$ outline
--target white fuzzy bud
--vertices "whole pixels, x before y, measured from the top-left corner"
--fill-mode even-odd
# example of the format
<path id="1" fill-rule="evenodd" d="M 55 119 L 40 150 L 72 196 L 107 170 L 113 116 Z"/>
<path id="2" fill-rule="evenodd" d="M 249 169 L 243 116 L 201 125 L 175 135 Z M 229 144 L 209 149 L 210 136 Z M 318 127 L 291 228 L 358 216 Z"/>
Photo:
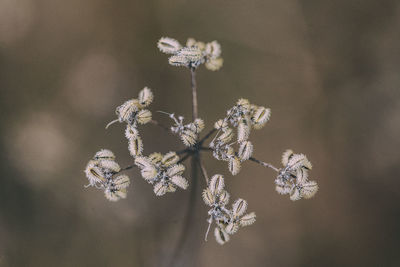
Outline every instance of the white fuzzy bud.
<path id="1" fill-rule="evenodd" d="M 119 172 L 121 168 L 120 167 L 118 163 L 117 163 L 113 160 L 100 160 L 98 164 L 99 167 L 110 171 L 115 173 Z"/>
<path id="2" fill-rule="evenodd" d="M 144 179 L 152 183 L 152 180 L 157 177 L 158 171 L 157 173 L 157 169 L 153 166 L 147 166 L 141 170 L 141 174 Z"/>
<path id="3" fill-rule="evenodd" d="M 218 137 L 218 140 L 222 141 L 221 142 L 225 144 L 229 142 L 233 139 L 234 133 L 233 135 L 233 130 L 230 128 L 226 128 L 224 132 Z"/>
<path id="4" fill-rule="evenodd" d="M 143 143 L 141 138 L 139 137 L 141 136 L 138 136 L 134 139 L 129 140 L 129 144 L 128 147 L 130 154 L 134 157 L 142 155 L 143 149 Z"/>
<path id="5" fill-rule="evenodd" d="M 247 226 L 253 224 L 256 220 L 256 214 L 253 212 L 250 213 L 245 215 L 240 218 L 240 222 L 239 220 L 241 226 Z"/>
<path id="6" fill-rule="evenodd" d="M 152 120 L 152 114 L 149 110 L 145 109 L 140 111 L 139 112 L 137 115 L 137 119 L 140 124 L 145 124 Z"/>
<path id="7" fill-rule="evenodd" d="M 245 141 L 240 144 L 240 145 L 238 154 L 241 161 L 243 161 L 247 160 L 252 156 L 253 150 L 253 146 L 251 142 L 249 141 Z"/>
<path id="8" fill-rule="evenodd" d="M 187 129 L 182 132 L 180 136 L 183 143 L 187 146 L 191 146 L 195 144 L 196 143 L 197 135 L 195 132 L 189 129 Z"/>
<path id="9" fill-rule="evenodd" d="M 149 158 L 150 162 L 152 162 L 152 163 L 157 165 L 158 164 L 161 162 L 163 157 L 161 153 L 155 152 L 151 154 L 150 154 L 148 158 Z"/>
<path id="10" fill-rule="evenodd" d="M 90 185 L 94 185 L 97 183 L 101 183 L 106 181 L 104 174 L 101 169 L 97 166 L 98 162 L 99 161 L 90 160 L 87 165 L 85 169 L 85 173 L 87 178 L 88 178 L 89 182 Z"/>
<path id="11" fill-rule="evenodd" d="M 219 194 L 219 201 L 221 205 L 227 205 L 229 201 L 230 197 L 230 195 L 226 190 L 222 190 Z"/>
<path id="12" fill-rule="evenodd" d="M 251 129 L 249 121 L 245 119 L 240 120 L 240 121 L 238 125 L 237 132 L 237 138 L 238 142 L 241 142 L 246 141 L 249 137 L 250 133 L 250 129 Z"/>
<path id="13" fill-rule="evenodd" d="M 215 121 L 214 127 L 215 129 L 220 130 L 224 130 L 228 127 L 228 123 L 224 120 L 221 119 L 219 120 L 216 122 Z"/>
<path id="14" fill-rule="evenodd" d="M 157 45 L 161 52 L 168 54 L 173 54 L 177 52 L 182 47 L 178 41 L 172 38 L 167 37 L 163 37 L 158 41 Z"/>
<path id="15" fill-rule="evenodd" d="M 207 189 L 203 190 L 202 195 L 204 201 L 206 205 L 211 206 L 212 206 L 215 201 L 215 195 L 211 192 L 209 188 L 205 188 Z"/>
<path id="16" fill-rule="evenodd" d="M 181 164 L 176 164 L 178 165 L 174 165 L 167 170 L 167 176 L 170 177 L 177 175 L 182 175 L 185 170 L 185 166 Z"/>
<path id="17" fill-rule="evenodd" d="M 217 58 L 213 59 L 213 58 L 206 61 L 205 66 L 208 70 L 215 71 L 219 70 L 223 65 L 223 59 L 221 58 Z"/>
<path id="18" fill-rule="evenodd" d="M 139 133 L 137 129 L 138 128 L 136 128 L 131 125 L 127 124 L 127 126 L 125 132 L 125 136 L 128 140 L 137 138 L 137 137 Z"/>
<path id="19" fill-rule="evenodd" d="M 168 186 L 165 185 L 161 182 L 155 184 L 153 190 L 154 192 L 157 196 L 161 196 L 165 194 L 168 190 Z"/>
<path id="20" fill-rule="evenodd" d="M 239 158 L 235 156 L 229 160 L 228 168 L 232 175 L 234 175 L 238 174 L 241 168 L 241 162 Z"/>
<path id="21" fill-rule="evenodd" d="M 227 233 L 231 235 L 237 232 L 239 228 L 239 227 L 238 223 L 234 222 L 230 222 L 226 227 L 225 230 Z"/>
<path id="22" fill-rule="evenodd" d="M 187 190 L 188 185 L 189 185 L 187 180 L 183 177 L 179 175 L 176 175 L 170 178 L 170 179 L 172 183 L 181 188 L 185 190 L 186 188 Z"/>
<path id="23" fill-rule="evenodd" d="M 151 104 L 154 98 L 154 96 L 150 88 L 146 87 L 139 92 L 139 102 L 142 107 L 145 107 Z"/>
<path id="24" fill-rule="evenodd" d="M 254 112 L 251 118 L 252 122 L 253 122 L 253 126 L 255 129 L 259 129 L 263 127 L 269 119 L 270 117 L 271 112 L 269 108 L 262 107 L 258 107 Z"/>
<path id="25" fill-rule="evenodd" d="M 221 48 L 220 44 L 216 41 L 212 41 L 212 42 L 206 44 L 206 48 L 205 49 L 207 56 L 214 59 L 219 57 L 221 54 Z"/>
<path id="26" fill-rule="evenodd" d="M 313 197 L 317 192 L 319 188 L 316 182 L 314 181 L 309 181 L 302 184 L 302 194 L 305 199 L 308 199 Z"/>
<path id="27" fill-rule="evenodd" d="M 287 166 L 290 158 L 291 158 L 294 154 L 292 150 L 289 149 L 285 151 L 282 156 L 282 162 L 283 166 Z"/>
<path id="28" fill-rule="evenodd" d="M 161 161 L 163 165 L 167 167 L 171 166 L 175 164 L 179 161 L 179 157 L 176 153 L 176 152 L 171 151 L 164 155 L 164 156 Z"/>
<path id="29" fill-rule="evenodd" d="M 103 149 L 99 151 L 95 154 L 94 159 L 100 160 L 105 159 L 111 160 L 115 160 L 116 157 L 115 156 L 113 152 L 107 149 Z"/>
<path id="30" fill-rule="evenodd" d="M 294 187 L 290 193 L 290 198 L 292 201 L 296 201 L 300 199 L 301 199 L 302 196 L 300 191 L 298 187 L 296 187 L 298 186 Z"/>
<path id="31" fill-rule="evenodd" d="M 138 167 L 142 169 L 148 167 L 152 166 L 152 163 L 150 159 L 146 157 L 141 156 L 137 156 L 135 159 L 135 165 L 139 166 Z"/>
<path id="32" fill-rule="evenodd" d="M 236 200 L 232 207 L 232 212 L 235 217 L 238 217 L 242 215 L 246 212 L 247 208 L 247 203 L 246 201 L 242 199 L 237 199 L 239 200 Z"/>
<path id="33" fill-rule="evenodd" d="M 218 244 L 222 245 L 229 241 L 230 239 L 229 235 L 222 229 L 218 227 L 216 227 L 214 231 L 214 233 L 217 243 L 220 243 Z"/>
<path id="34" fill-rule="evenodd" d="M 118 175 L 113 179 L 113 183 L 116 189 L 120 190 L 120 189 L 128 187 L 130 184 L 130 180 L 128 176 L 126 175 Z"/>
<path id="35" fill-rule="evenodd" d="M 210 190 L 213 194 L 217 194 L 220 193 L 221 189 L 222 191 L 224 187 L 224 179 L 222 175 L 218 174 L 215 174 L 211 179 L 209 186 Z"/>

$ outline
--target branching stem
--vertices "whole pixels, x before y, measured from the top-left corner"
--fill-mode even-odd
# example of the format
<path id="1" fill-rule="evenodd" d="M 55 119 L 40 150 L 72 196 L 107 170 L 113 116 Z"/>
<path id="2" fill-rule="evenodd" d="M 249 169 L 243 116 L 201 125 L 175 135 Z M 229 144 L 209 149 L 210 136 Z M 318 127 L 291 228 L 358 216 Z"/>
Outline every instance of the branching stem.
<path id="1" fill-rule="evenodd" d="M 192 98 L 192 119 L 193 121 L 198 118 L 198 109 L 197 92 L 197 88 L 196 77 L 195 68 L 192 68 L 190 69 L 191 73 L 191 80 Z"/>

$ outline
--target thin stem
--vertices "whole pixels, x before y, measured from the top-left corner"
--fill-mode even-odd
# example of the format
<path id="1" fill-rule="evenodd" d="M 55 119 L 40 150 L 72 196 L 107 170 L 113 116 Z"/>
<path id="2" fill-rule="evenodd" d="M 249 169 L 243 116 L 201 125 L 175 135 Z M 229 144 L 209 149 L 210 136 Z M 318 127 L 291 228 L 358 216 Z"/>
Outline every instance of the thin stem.
<path id="1" fill-rule="evenodd" d="M 253 157 L 251 157 L 248 159 L 259 164 L 265 167 L 271 168 L 272 169 L 277 172 L 279 172 L 279 169 L 272 165 L 272 164 L 264 162 Z M 213 151 L 213 149 L 208 147 L 200 147 L 200 150 L 211 151 Z"/>
<path id="2" fill-rule="evenodd" d="M 198 156 L 198 160 L 199 164 L 202 174 L 205 179 L 206 183 L 207 186 L 209 182 L 209 178 L 203 162 L 201 158 L 201 157 L 200 153 Z"/>
<path id="3" fill-rule="evenodd" d="M 261 161 L 253 157 L 251 157 L 248 159 L 259 164 L 265 167 L 271 168 L 272 169 L 277 172 L 279 172 L 279 169 L 272 165 L 272 164 Z"/>
<path id="4" fill-rule="evenodd" d="M 150 123 L 159 127 L 168 132 L 170 132 L 170 128 L 161 124 L 157 121 L 155 120 L 151 120 Z"/>
<path id="5" fill-rule="evenodd" d="M 120 172 L 123 171 L 128 170 L 132 168 L 137 167 L 134 163 L 133 165 L 130 165 L 124 168 L 121 168 Z"/>
<path id="6" fill-rule="evenodd" d="M 193 121 L 198 118 L 198 111 L 197 92 L 197 85 L 196 81 L 195 68 L 191 68 L 191 80 L 192 98 L 192 119 Z"/>

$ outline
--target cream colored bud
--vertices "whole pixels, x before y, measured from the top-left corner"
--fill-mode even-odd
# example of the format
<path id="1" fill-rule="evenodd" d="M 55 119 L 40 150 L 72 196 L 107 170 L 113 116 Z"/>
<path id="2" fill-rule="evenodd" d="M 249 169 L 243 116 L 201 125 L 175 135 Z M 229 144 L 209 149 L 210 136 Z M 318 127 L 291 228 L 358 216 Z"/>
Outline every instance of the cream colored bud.
<path id="1" fill-rule="evenodd" d="M 185 166 L 181 164 L 176 164 L 178 165 L 174 165 L 167 170 L 167 176 L 170 177 L 177 175 L 182 175 L 185 170 Z"/>
<path id="2" fill-rule="evenodd" d="M 256 220 L 256 214 L 254 212 L 250 212 L 252 213 L 247 214 L 240 218 L 240 222 L 239 220 L 241 226 L 247 226 L 253 224 Z"/>
<path id="3" fill-rule="evenodd" d="M 161 162 L 163 157 L 161 153 L 160 153 L 157 152 L 153 153 L 149 155 L 149 159 L 152 163 L 157 165 L 158 164 Z"/>
<path id="4" fill-rule="evenodd" d="M 238 174 L 241 168 L 241 162 L 239 158 L 235 156 L 229 160 L 228 168 L 232 175 L 234 175 Z"/>
<path id="5" fill-rule="evenodd" d="M 305 199 L 308 199 L 313 197 L 317 192 L 319 188 L 317 183 L 314 181 L 309 181 L 302 184 L 302 194 Z"/>
<path id="6" fill-rule="evenodd" d="M 154 96 L 150 88 L 146 87 L 139 92 L 139 99 L 138 99 L 141 106 L 145 107 L 151 104 L 154 98 Z"/>
<path id="7" fill-rule="evenodd" d="M 224 187 L 224 179 L 222 175 L 218 174 L 217 174 L 212 177 L 208 187 L 209 187 L 211 192 L 214 194 L 218 194 Z"/>
<path id="8" fill-rule="evenodd" d="M 102 159 L 115 160 L 116 157 L 115 156 L 113 152 L 107 149 L 103 149 L 99 151 L 95 154 L 94 159 L 100 160 Z"/>
<path id="9" fill-rule="evenodd" d="M 171 182 L 182 189 L 187 189 L 188 185 L 189 185 L 187 180 L 183 177 L 179 175 L 176 175 L 170 178 Z"/>
<path id="10" fill-rule="evenodd" d="M 153 190 L 154 192 L 157 196 L 161 196 L 165 194 L 168 190 L 168 186 L 165 185 L 161 182 L 155 184 Z"/>
<path id="11" fill-rule="evenodd" d="M 249 141 L 245 141 L 240 144 L 240 145 L 238 154 L 241 161 L 243 161 L 247 160 L 252 156 L 253 150 L 253 146 L 251 142 Z"/>
<path id="12" fill-rule="evenodd" d="M 231 235 L 237 232 L 239 228 L 239 227 L 238 223 L 234 222 L 230 222 L 226 227 L 225 230 L 227 233 Z"/>
<path id="13" fill-rule="evenodd" d="M 175 164 L 179 161 L 179 157 L 176 153 L 176 152 L 171 151 L 164 155 L 164 156 L 161 161 L 163 165 L 167 167 L 171 166 Z"/>
<path id="14" fill-rule="evenodd" d="M 215 71 L 219 70 L 223 65 L 223 59 L 221 58 L 212 58 L 208 60 L 207 60 L 205 64 L 205 66 L 208 70 Z"/>
<path id="15" fill-rule="evenodd" d="M 215 195 L 211 192 L 209 188 L 205 188 L 207 189 L 203 190 L 202 195 L 204 201 L 206 205 L 211 206 L 212 206 L 215 201 Z"/>
<path id="16" fill-rule="evenodd" d="M 283 166 L 287 166 L 289 161 L 294 154 L 292 150 L 289 149 L 285 151 L 282 156 L 282 162 Z"/>
<path id="17" fill-rule="evenodd" d="M 134 157 L 142 155 L 143 149 L 143 143 L 141 138 L 139 137 L 141 136 L 138 136 L 134 139 L 129 140 L 128 148 L 131 155 Z"/>
<path id="18" fill-rule="evenodd" d="M 153 166 L 147 166 L 141 170 L 141 174 L 144 179 L 148 181 L 150 181 L 157 177 L 158 171 L 157 173 L 157 169 Z"/>
<path id="19" fill-rule="evenodd" d="M 149 110 L 145 109 L 140 111 L 139 112 L 137 115 L 137 119 L 140 124 L 145 124 L 152 120 L 152 114 Z"/>
<path id="20" fill-rule="evenodd" d="M 121 169 L 118 163 L 117 163 L 113 160 L 99 160 L 98 166 L 101 168 L 108 170 L 115 173 L 119 172 Z"/>
<path id="21" fill-rule="evenodd" d="M 232 207 L 232 212 L 235 217 L 238 217 L 242 215 L 246 212 L 247 208 L 247 203 L 246 201 L 242 199 L 237 199 L 239 200 L 236 200 Z"/>
<path id="22" fill-rule="evenodd" d="M 226 190 L 222 190 L 219 194 L 219 201 L 221 205 L 227 205 L 229 201 L 230 197 L 230 195 Z"/>
<path id="23" fill-rule="evenodd" d="M 218 244 L 222 245 L 229 241 L 230 239 L 229 235 L 222 229 L 220 227 L 216 227 L 214 231 L 214 233 L 217 243 L 220 243 Z"/>
<path id="24" fill-rule="evenodd" d="M 221 55 L 221 48 L 220 44 L 216 41 L 212 41 L 212 42 L 206 44 L 205 50 L 207 54 L 209 57 L 214 59 L 217 58 Z"/>
<path id="25" fill-rule="evenodd" d="M 182 47 L 178 41 L 172 38 L 167 37 L 163 37 L 158 41 L 157 45 L 161 52 L 168 54 L 173 54 L 177 52 Z"/>
<path id="26" fill-rule="evenodd" d="M 255 129 L 259 129 L 263 127 L 268 120 L 269 120 L 271 112 L 269 108 L 262 107 L 258 107 L 253 114 L 251 120 L 252 118 L 253 125 Z"/>
<path id="27" fill-rule="evenodd" d="M 125 132 L 125 136 L 128 140 L 137 138 L 137 137 L 139 133 L 137 129 L 138 128 L 136 128 L 129 124 L 127 124 Z"/>
<path id="28" fill-rule="evenodd" d="M 113 179 L 113 183 L 115 187 L 115 188 L 120 189 L 128 187 L 130 184 L 130 180 L 128 176 L 126 175 L 118 175 Z"/>

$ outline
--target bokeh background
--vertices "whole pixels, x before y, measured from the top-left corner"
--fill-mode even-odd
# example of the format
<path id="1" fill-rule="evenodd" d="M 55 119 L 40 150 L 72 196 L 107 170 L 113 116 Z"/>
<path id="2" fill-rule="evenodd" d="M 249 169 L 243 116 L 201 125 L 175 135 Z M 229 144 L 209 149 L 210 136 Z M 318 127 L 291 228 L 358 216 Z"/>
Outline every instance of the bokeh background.
<path id="1" fill-rule="evenodd" d="M 0 169 L 0 266 L 400 266 L 399 244 L 400 240 L 400 156 L 400 33 L 400 2 L 395 0 L 350 0 L 328 1 L 306 0 L 227 0 L 223 1 L 151 0 L 85 0 L 0 0 Z M 272 109 L 272 117 L 266 128 L 252 133 L 257 158 L 279 165 L 281 154 L 287 148 L 306 154 L 314 166 L 311 176 L 319 182 L 320 190 L 314 199 L 293 202 L 273 190 L 274 173 L 251 162 L 245 163 L 239 175 L 231 177 L 225 164 L 216 162 L 208 155 L 204 155 L 209 173 L 224 173 L 233 198 L 241 197 L 249 201 L 249 209 L 258 214 L 257 223 L 238 232 L 227 245 L 219 246 L 211 235 L 208 242 L 204 242 L 207 209 L 199 196 L 205 181 L 190 181 L 194 194 L 181 191 L 158 198 L 135 169 L 128 172 L 133 179 L 127 199 L 116 203 L 108 202 L 99 190 L 83 188 L 87 181 L 82 173 L 87 161 L 101 148 L 113 149 L 122 167 L 131 163 L 122 125 L 115 125 L 106 131 L 104 125 L 114 118 L 114 107 L 134 96 L 145 86 L 152 87 L 156 97 L 151 109 L 173 112 L 190 117 L 190 75 L 186 69 L 169 66 L 165 55 L 156 50 L 156 42 L 162 36 L 171 36 L 183 42 L 189 37 L 207 41 L 218 40 L 223 48 L 224 67 L 216 73 L 200 67 L 198 74 L 200 116 L 206 120 L 208 130 L 240 96 Z M 177 138 L 147 124 L 142 130 L 146 153 L 182 149 Z M 165 124 L 170 122 L 164 115 L 155 112 L 155 118 Z M 183 229 L 185 220 L 190 221 L 189 228 Z"/>

